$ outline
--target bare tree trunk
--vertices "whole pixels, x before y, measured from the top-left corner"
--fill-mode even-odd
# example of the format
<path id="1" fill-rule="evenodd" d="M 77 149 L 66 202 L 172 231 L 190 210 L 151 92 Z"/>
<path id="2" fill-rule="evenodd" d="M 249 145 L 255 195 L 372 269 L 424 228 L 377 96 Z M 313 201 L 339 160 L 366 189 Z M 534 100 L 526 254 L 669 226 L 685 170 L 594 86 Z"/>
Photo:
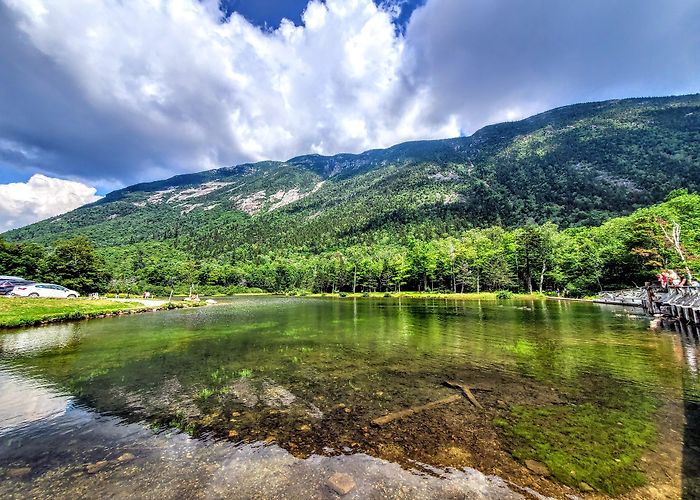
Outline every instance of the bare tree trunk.
<path id="1" fill-rule="evenodd" d="M 355 263 L 354 267 L 353 284 L 353 295 L 356 291 L 356 287 L 357 273 L 357 267 Z"/>
<path id="2" fill-rule="evenodd" d="M 688 277 L 688 281 L 692 279 L 692 274 L 687 264 L 687 260 L 682 247 L 680 237 L 681 232 L 681 228 L 679 224 L 674 222 L 671 235 L 669 234 L 665 227 L 663 223 L 659 222 L 659 225 L 661 228 L 667 241 L 673 246 L 675 250 L 678 254 L 685 268 L 686 273 Z"/>
<path id="3" fill-rule="evenodd" d="M 539 292 L 542 293 L 543 293 L 543 287 L 544 277 L 546 269 L 546 261 L 543 261 L 542 271 L 541 271 L 539 283 Z"/>

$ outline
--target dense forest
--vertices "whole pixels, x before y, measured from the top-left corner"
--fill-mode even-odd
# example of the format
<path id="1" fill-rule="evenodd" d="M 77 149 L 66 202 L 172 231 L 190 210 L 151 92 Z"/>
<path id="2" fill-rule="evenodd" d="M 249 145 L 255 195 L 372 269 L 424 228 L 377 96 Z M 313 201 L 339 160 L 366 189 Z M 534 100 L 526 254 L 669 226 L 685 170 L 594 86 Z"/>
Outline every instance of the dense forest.
<path id="1" fill-rule="evenodd" d="M 29 278 L 60 282 L 81 291 L 143 292 L 167 293 L 171 287 L 183 294 L 192 284 L 199 293 L 231 293 L 253 290 L 302 293 L 315 292 L 333 293 L 375 291 L 396 292 L 409 290 L 453 292 L 472 292 L 502 290 L 525 292 L 539 291 L 578 296 L 655 281 L 655 275 L 660 269 L 673 268 L 684 274 L 700 272 L 700 195 L 677 189 L 663 203 L 636 211 L 629 216 L 614 218 L 599 226 L 560 229 L 553 223 L 529 224 L 513 229 L 496 226 L 461 231 L 427 240 L 410 233 L 403 239 L 392 238 L 318 253 L 280 249 L 241 258 L 221 257 L 193 258 L 191 254 L 162 242 L 145 242 L 97 249 L 85 235 L 58 241 L 50 250 L 35 243 L 0 243 L 0 274 L 17 274 Z M 680 252 L 673 240 L 674 226 L 680 230 Z"/>

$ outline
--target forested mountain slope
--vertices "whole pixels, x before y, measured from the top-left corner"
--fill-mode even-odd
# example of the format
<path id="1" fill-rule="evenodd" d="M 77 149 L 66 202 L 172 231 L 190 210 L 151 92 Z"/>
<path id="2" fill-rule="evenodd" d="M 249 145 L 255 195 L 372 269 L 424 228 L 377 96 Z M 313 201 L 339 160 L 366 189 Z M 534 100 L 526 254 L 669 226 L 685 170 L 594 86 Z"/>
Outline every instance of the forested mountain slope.
<path id="1" fill-rule="evenodd" d="M 521 121 L 485 127 L 469 137 L 405 143 L 387 149 L 332 156 L 307 155 L 282 162 L 268 161 L 179 176 L 166 180 L 135 185 L 109 194 L 102 201 L 3 235 L 9 241 L 32 240 L 45 243 L 79 234 L 88 235 L 98 246 L 117 246 L 157 240 L 198 257 L 250 258 L 263 252 L 284 249 L 318 252 L 365 243 L 410 238 L 429 239 L 465 229 L 499 224 L 513 226 L 550 221 L 562 227 L 600 224 L 603 220 L 660 201 L 675 187 L 700 191 L 700 95 L 678 97 L 633 99 L 574 105 L 555 109 Z"/>

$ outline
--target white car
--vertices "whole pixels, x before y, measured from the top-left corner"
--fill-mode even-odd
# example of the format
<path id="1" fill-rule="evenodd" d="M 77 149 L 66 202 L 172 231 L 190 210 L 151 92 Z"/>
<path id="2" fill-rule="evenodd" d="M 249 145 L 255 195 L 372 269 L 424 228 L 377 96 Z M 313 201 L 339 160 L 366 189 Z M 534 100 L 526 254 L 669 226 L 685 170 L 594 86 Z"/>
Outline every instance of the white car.
<path id="1" fill-rule="evenodd" d="M 11 293 L 11 295 L 23 297 L 35 297 L 58 298 L 76 298 L 80 296 L 78 292 L 71 290 L 59 285 L 40 283 L 15 286 Z"/>

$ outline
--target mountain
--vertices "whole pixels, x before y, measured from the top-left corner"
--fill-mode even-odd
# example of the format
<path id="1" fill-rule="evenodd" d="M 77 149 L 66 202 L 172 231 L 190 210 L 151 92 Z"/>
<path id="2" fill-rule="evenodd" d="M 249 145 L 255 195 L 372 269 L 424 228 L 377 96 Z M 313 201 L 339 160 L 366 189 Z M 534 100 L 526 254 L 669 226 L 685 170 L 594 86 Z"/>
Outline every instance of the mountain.
<path id="1" fill-rule="evenodd" d="M 253 255 L 279 248 L 318 252 L 374 241 L 401 240 L 410 235 L 426 239 L 470 228 L 501 224 L 508 227 L 551 221 L 563 227 L 599 224 L 609 218 L 662 200 L 674 188 L 700 191 L 700 95 L 630 99 L 572 105 L 548 111 L 520 121 L 487 126 L 470 136 L 444 140 L 411 142 L 379 150 L 331 156 L 307 155 L 284 161 L 266 161 L 177 176 L 161 181 L 138 184 L 113 192 L 96 203 L 2 235 L 9 241 L 31 240 L 44 243 L 86 233 L 98 246 L 111 247 L 157 240 L 200 257 Z"/>

